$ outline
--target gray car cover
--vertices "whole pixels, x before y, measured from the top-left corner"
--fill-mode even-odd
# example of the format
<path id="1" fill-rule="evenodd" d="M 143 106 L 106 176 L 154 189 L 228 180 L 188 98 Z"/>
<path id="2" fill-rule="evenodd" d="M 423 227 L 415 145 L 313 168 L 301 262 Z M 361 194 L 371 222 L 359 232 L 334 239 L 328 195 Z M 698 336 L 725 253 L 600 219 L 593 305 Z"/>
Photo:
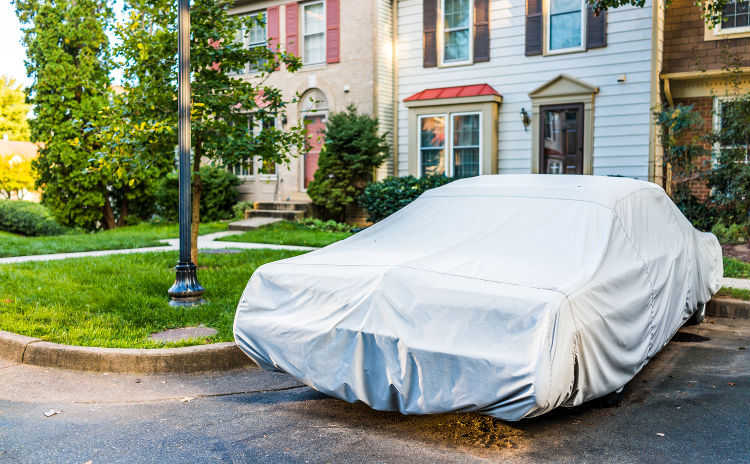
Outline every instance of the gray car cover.
<path id="1" fill-rule="evenodd" d="M 285 371 L 318 391 L 350 402 L 361 401 L 374 408 L 412 414 L 477 411 L 510 421 L 539 415 L 560 406 L 574 406 L 620 389 L 640 371 L 702 304 L 718 290 L 723 272 L 721 247 L 713 234 L 697 232 L 658 185 L 630 179 L 584 176 L 500 175 L 459 180 L 428 192 L 392 216 L 347 239 L 314 252 L 261 266 L 252 276 L 239 302 L 233 329 L 238 346 L 263 368 Z"/>

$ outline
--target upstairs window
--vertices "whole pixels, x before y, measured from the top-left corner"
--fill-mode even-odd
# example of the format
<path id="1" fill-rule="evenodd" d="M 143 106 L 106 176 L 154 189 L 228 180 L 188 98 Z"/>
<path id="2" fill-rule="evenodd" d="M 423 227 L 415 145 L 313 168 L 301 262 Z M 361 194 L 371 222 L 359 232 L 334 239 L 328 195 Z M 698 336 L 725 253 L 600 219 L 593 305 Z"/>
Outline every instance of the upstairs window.
<path id="1" fill-rule="evenodd" d="M 303 64 L 307 65 L 314 64 L 321 64 L 326 62 L 326 18 L 324 1 L 303 4 L 303 18 L 302 22 L 303 32 Z"/>
<path id="2" fill-rule="evenodd" d="M 443 0 L 442 16 L 443 32 L 443 46 L 442 61 L 446 64 L 450 64 L 470 62 L 472 53 L 471 47 L 472 43 L 472 0 Z"/>
<path id="3" fill-rule="evenodd" d="M 583 0 L 550 0 L 548 12 L 548 52 L 554 52 L 578 50 L 583 49 L 584 39 L 584 30 L 583 25 L 585 21 L 585 15 L 586 9 Z"/>
<path id="4" fill-rule="evenodd" d="M 245 36 L 245 42 L 248 49 L 253 49 L 262 47 L 265 48 L 268 46 L 267 35 L 267 16 L 266 11 L 263 11 L 253 14 L 252 13 L 253 21 Z M 257 71 L 262 66 L 264 62 L 257 62 L 249 65 L 249 72 Z"/>
<path id="5" fill-rule="evenodd" d="M 750 29 L 750 12 L 748 7 L 750 2 L 744 1 L 730 0 L 725 6 L 722 13 L 721 30 L 730 30 L 731 32 L 735 32 L 741 29 Z"/>

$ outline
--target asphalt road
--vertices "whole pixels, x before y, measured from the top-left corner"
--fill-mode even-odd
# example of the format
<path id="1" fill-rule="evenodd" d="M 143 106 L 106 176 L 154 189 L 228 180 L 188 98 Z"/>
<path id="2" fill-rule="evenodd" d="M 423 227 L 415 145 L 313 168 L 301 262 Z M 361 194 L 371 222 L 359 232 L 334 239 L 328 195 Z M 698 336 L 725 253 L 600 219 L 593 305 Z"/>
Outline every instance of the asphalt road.
<path id="1" fill-rule="evenodd" d="M 418 417 L 373 411 L 362 405 L 352 405 L 323 396 L 285 376 L 252 369 L 220 374 L 183 376 L 139 376 L 90 374 L 0 363 L 0 463 L 172 463 L 235 462 L 239 463 L 400 462 L 501 462 L 682 463 L 750 463 L 750 320 L 713 319 L 698 328 L 685 329 L 627 387 L 620 407 L 606 408 L 587 405 L 571 410 L 561 410 L 533 420 L 510 424 L 475 415 L 454 415 Z M 60 413 L 46 418 L 44 412 L 55 409 Z"/>

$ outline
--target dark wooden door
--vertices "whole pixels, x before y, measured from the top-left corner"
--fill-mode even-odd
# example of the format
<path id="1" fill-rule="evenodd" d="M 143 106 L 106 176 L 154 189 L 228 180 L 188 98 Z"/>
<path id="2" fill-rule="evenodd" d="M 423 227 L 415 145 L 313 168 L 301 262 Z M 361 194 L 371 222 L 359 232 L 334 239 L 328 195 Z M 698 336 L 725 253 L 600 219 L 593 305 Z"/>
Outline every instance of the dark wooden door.
<path id="1" fill-rule="evenodd" d="M 568 105 L 541 106 L 540 111 L 541 126 L 540 135 L 540 155 L 539 172 L 547 174 L 583 174 L 583 123 L 584 109 L 583 104 L 572 104 Z"/>

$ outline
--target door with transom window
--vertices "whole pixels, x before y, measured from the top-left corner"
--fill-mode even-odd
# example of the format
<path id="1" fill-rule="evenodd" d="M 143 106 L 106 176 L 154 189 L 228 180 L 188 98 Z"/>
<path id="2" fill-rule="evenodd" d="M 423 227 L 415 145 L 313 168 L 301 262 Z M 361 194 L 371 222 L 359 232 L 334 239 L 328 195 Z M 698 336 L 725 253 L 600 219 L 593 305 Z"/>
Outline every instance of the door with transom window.
<path id="1" fill-rule="evenodd" d="M 541 119 L 540 144 L 540 173 L 551 174 L 583 174 L 584 143 L 583 130 L 584 104 L 570 104 L 566 105 L 540 106 Z"/>

